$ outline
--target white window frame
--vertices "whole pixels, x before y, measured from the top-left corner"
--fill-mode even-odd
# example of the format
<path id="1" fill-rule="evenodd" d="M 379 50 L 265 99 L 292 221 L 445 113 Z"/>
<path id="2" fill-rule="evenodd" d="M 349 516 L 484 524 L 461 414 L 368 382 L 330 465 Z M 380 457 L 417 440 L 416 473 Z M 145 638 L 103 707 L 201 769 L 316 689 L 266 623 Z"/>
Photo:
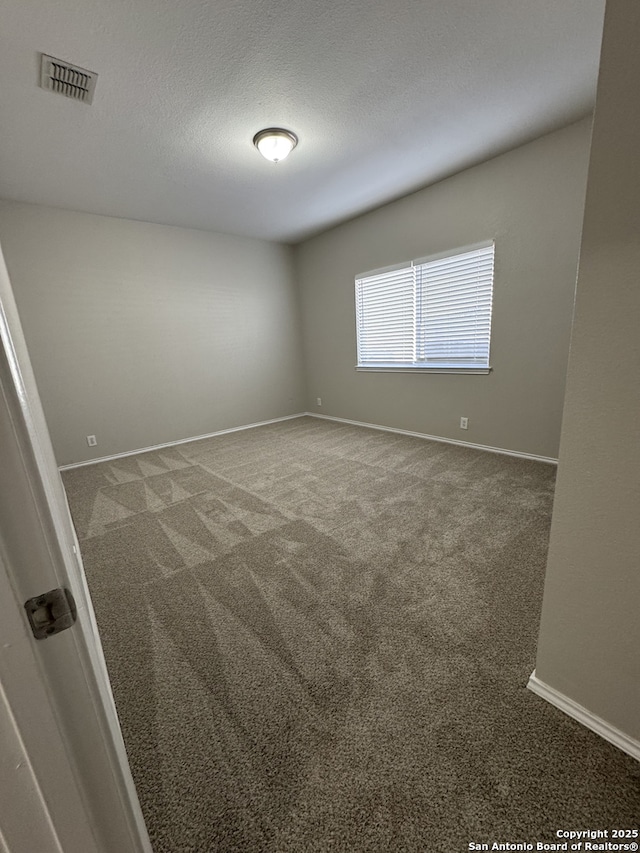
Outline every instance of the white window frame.
<path id="1" fill-rule="evenodd" d="M 495 240 L 482 242 L 357 275 L 355 282 L 357 359 L 356 370 L 371 372 L 445 373 L 487 374 L 492 370 L 489 362 L 494 277 Z M 461 296 L 453 293 L 461 269 L 464 277 L 462 296 L 464 316 L 451 320 Z M 475 282 L 467 273 L 469 263 L 478 265 L 474 268 Z M 444 324 L 438 315 L 447 317 Z M 372 319 L 367 327 L 367 316 Z"/>

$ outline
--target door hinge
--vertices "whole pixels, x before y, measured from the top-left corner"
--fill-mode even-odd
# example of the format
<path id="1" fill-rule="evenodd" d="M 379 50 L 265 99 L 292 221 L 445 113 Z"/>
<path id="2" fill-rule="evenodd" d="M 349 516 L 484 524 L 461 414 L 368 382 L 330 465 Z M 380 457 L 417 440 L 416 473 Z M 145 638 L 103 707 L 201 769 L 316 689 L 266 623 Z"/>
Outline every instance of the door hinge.
<path id="1" fill-rule="evenodd" d="M 71 593 L 68 589 L 58 588 L 43 594 L 27 600 L 24 605 L 34 637 L 38 639 L 43 639 L 60 632 L 72 626 L 76 622 L 77 612 L 75 602 Z"/>

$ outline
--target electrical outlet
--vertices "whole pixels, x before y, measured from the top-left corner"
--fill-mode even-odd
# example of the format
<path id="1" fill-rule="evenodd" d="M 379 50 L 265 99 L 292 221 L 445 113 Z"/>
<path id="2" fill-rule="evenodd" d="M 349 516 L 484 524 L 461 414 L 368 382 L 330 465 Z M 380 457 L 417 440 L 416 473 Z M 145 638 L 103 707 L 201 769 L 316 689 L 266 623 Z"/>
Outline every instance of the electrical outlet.
<path id="1" fill-rule="evenodd" d="M 460 428 L 465 430 L 468 429 L 468 418 L 466 417 L 461 417 L 460 420 Z"/>
<path id="2" fill-rule="evenodd" d="M 95 435 L 90 435 L 86 437 L 88 446 L 93 447 L 97 445 L 97 440 Z"/>
<path id="3" fill-rule="evenodd" d="M 320 407 L 322 406 L 322 401 L 321 397 L 317 397 L 317 406 Z"/>

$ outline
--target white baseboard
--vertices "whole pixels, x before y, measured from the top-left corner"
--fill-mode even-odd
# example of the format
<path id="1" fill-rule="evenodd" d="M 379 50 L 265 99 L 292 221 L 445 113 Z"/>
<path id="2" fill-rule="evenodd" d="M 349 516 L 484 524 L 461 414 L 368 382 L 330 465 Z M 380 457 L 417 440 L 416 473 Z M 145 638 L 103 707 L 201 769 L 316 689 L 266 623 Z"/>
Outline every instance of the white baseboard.
<path id="1" fill-rule="evenodd" d="M 296 414 L 221 430 L 210 433 L 128 451 L 59 466 L 59 470 L 62 471 L 113 460 L 143 453 L 155 451 L 174 446 L 226 434 L 307 416 L 388 432 L 479 450 L 556 465 L 558 460 L 554 458 L 483 445 L 386 426 L 320 414 L 313 412 L 302 412 Z"/>
<path id="2" fill-rule="evenodd" d="M 303 417 L 306 413 L 299 413 L 291 415 L 221 430 L 215 432 L 156 445 L 96 458 L 76 463 L 72 463 L 60 466 L 58 470 L 63 471 L 117 459 L 148 452 L 155 451 L 174 446 L 201 440 L 221 435 L 235 432 L 297 418 Z"/>
<path id="3" fill-rule="evenodd" d="M 558 464 L 557 458 L 548 457 L 489 446 L 427 434 L 396 428 L 320 414 L 315 412 L 307 412 L 303 414 L 316 418 L 324 419 L 373 429 L 415 437 L 438 442 L 461 446 L 468 448 L 505 455 L 556 465 Z"/>
<path id="4" fill-rule="evenodd" d="M 527 684 L 528 689 L 594 732 L 640 762 L 640 741 L 631 737 L 550 686 L 538 679 L 534 670 Z"/>

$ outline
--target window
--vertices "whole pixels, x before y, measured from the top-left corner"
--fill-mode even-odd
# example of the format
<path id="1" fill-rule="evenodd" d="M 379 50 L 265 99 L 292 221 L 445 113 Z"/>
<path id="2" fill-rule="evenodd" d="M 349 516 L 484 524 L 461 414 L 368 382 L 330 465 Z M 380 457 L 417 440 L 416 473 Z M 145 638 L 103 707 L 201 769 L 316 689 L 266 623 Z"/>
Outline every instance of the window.
<path id="1" fill-rule="evenodd" d="M 488 372 L 491 322 L 494 256 L 494 242 L 487 242 L 458 253 L 436 256 L 365 274 L 355 279 L 358 368 L 379 370 L 414 369 L 460 372 Z"/>

